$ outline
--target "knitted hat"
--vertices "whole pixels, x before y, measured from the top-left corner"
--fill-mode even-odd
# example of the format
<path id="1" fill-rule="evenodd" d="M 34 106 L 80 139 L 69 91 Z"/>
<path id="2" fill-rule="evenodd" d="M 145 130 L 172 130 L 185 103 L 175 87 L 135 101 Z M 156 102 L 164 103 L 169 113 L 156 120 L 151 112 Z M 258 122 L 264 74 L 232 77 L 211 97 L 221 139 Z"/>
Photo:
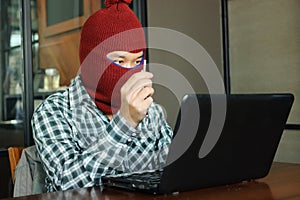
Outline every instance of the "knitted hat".
<path id="1" fill-rule="evenodd" d="M 102 8 L 88 18 L 83 27 L 81 32 L 80 47 L 79 52 L 81 67 L 81 78 L 84 86 L 89 94 L 94 100 L 98 108 L 108 115 L 114 113 L 119 109 L 121 104 L 120 89 L 122 86 L 131 75 L 141 70 L 142 66 L 131 69 L 120 67 L 110 62 L 107 58 L 107 54 L 113 51 L 118 51 L 139 52 L 145 50 L 146 46 L 144 32 L 141 24 L 136 16 L 128 6 L 128 5 L 133 0 L 105 0 L 105 4 L 107 8 Z"/>

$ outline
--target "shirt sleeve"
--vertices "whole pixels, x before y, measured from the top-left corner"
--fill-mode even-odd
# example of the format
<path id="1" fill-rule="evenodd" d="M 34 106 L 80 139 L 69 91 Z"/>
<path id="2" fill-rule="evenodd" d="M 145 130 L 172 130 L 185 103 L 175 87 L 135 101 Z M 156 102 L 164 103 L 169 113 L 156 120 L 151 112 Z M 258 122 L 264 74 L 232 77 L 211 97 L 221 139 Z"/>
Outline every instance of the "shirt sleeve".
<path id="1" fill-rule="evenodd" d="M 59 107 L 62 105 L 52 105 L 49 103 L 39 107 L 35 112 L 32 119 L 33 135 L 38 150 L 50 183 L 47 191 L 64 190 L 92 186 L 101 184 L 101 177 L 106 174 L 115 174 L 137 170 L 142 170 L 150 168 L 156 168 L 158 163 L 161 164 L 168 151 L 168 145 L 171 141 L 172 133 L 171 129 L 164 120 L 160 120 L 156 117 L 161 117 L 161 110 L 156 105 L 151 113 L 151 117 L 159 113 L 160 114 L 152 119 L 148 116 L 140 126 L 136 129 L 129 126 L 119 113 L 114 116 L 110 123 L 104 126 L 97 140 L 88 145 L 86 148 L 82 148 L 79 141 L 76 141 L 72 127 L 66 118 L 66 112 Z"/>

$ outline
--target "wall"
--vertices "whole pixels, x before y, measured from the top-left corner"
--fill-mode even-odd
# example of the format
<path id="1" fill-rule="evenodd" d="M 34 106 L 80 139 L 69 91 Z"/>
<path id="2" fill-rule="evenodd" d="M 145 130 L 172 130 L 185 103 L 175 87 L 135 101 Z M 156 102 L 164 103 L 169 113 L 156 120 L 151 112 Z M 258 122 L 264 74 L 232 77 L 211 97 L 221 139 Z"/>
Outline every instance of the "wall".
<path id="1" fill-rule="evenodd" d="M 221 18 L 221 0 L 190 0 L 186 1 L 178 0 L 147 0 L 148 24 L 149 27 L 159 27 L 174 30 L 184 34 L 188 37 L 194 40 L 204 48 L 211 57 L 217 66 L 221 77 L 223 72 L 222 56 L 222 41 Z M 194 91 L 201 93 L 207 93 L 207 87 L 202 75 L 196 70 L 195 66 L 191 65 L 186 57 L 184 58 L 172 51 L 167 51 L 154 49 L 150 49 L 149 54 L 151 63 L 157 63 L 167 65 L 160 70 L 159 71 L 155 65 L 150 65 L 150 69 L 154 74 L 154 79 L 153 79 L 155 91 L 154 100 L 165 107 L 168 122 L 173 126 L 177 116 L 179 102 L 184 94 L 190 92 L 188 85 L 190 84 Z M 190 51 L 188 53 L 201 61 L 201 56 L 198 52 Z M 175 91 L 169 88 L 181 88 L 180 98 L 176 97 Z M 169 39 L 170 35 L 168 33 L 160 35 L 162 42 Z M 179 74 L 184 76 L 185 82 L 176 78 L 174 74 Z M 185 47 L 185 44 L 179 40 L 175 42 L 180 46 L 176 49 Z M 167 70 L 169 65 L 173 70 Z M 164 82 L 164 84 L 160 84 L 158 83 Z"/>
<path id="2" fill-rule="evenodd" d="M 295 96 L 295 100 L 288 122 L 292 124 L 300 124 L 300 55 L 300 0 L 228 0 L 229 14 L 229 34 L 231 77 L 231 83 L 232 93 L 267 93 L 280 92 L 278 93 L 292 92 Z M 300 131 L 293 130 L 289 130 L 284 132 L 281 142 L 274 160 L 288 162 L 300 162 Z"/>

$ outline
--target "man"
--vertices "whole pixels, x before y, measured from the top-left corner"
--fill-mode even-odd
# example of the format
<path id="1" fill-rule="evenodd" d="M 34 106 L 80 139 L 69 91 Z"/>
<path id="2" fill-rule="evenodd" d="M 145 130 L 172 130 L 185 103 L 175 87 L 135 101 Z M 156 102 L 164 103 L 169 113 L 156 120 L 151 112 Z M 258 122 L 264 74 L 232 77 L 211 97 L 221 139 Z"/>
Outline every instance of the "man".
<path id="1" fill-rule="evenodd" d="M 137 18 L 128 6 L 131 0 L 106 0 L 105 3 L 107 7 L 96 12 L 86 21 L 82 29 L 79 54 L 81 65 L 80 73 L 72 82 L 68 89 L 56 93 L 47 98 L 35 111 L 32 120 L 33 132 L 35 143 L 47 175 L 46 181 L 47 191 L 53 191 L 100 185 L 102 176 L 156 169 L 160 168 L 164 164 L 173 133 L 165 119 L 161 107 L 153 102 L 152 96 L 154 92 L 151 80 L 152 74 L 143 70 L 146 45 L 143 29 Z"/>

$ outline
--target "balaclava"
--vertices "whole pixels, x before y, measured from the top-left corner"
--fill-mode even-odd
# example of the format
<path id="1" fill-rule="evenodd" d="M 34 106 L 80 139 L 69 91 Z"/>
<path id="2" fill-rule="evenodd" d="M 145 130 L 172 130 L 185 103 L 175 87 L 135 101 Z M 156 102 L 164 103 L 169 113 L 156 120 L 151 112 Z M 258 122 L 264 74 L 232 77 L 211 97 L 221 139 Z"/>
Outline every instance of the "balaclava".
<path id="1" fill-rule="evenodd" d="M 141 51 L 145 52 L 146 46 L 144 31 L 141 24 L 136 16 L 128 6 L 133 0 L 105 0 L 106 7 L 99 10 L 89 17 L 82 27 L 79 52 L 81 67 L 80 71 L 83 84 L 88 93 L 93 99 L 99 109 L 106 114 L 113 114 L 119 110 L 121 103 L 120 90 L 122 86 L 132 74 L 142 70 L 143 63 L 134 68 L 123 68 L 109 61 L 107 54 L 113 51 L 127 51 L 132 53 L 136 53 Z"/>

